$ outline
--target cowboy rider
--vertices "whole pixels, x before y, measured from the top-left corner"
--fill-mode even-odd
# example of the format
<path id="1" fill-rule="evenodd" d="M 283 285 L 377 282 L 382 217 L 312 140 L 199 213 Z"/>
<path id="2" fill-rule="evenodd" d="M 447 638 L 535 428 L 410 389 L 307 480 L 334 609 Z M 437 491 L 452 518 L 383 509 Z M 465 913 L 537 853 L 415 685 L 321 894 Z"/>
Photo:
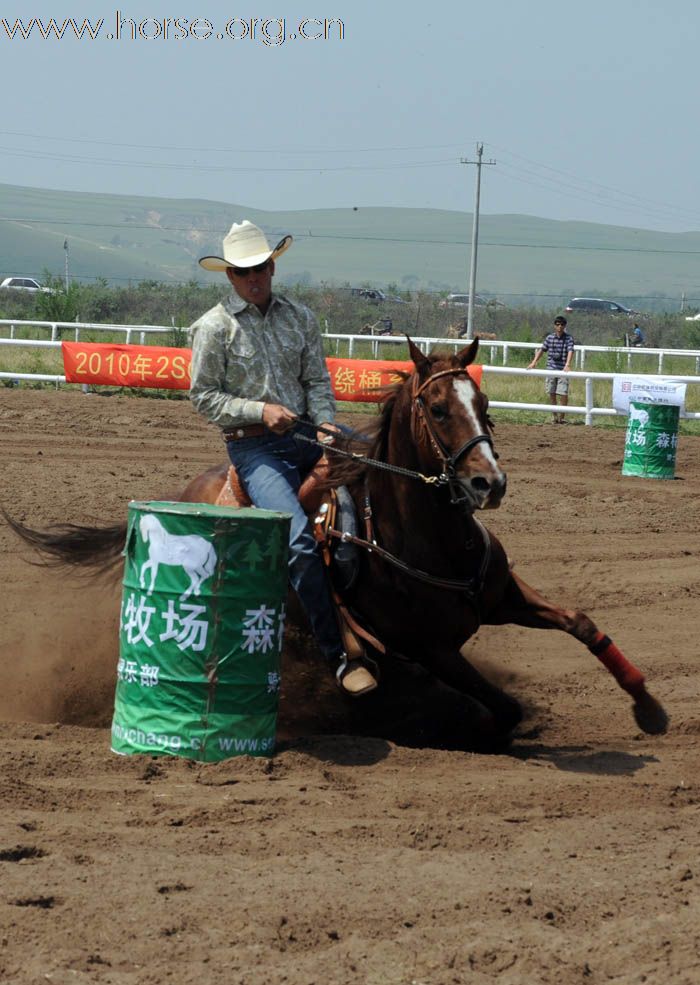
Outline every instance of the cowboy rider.
<path id="1" fill-rule="evenodd" d="M 307 307 L 271 290 L 276 259 L 290 247 L 293 237 L 287 234 L 272 249 L 261 229 L 247 220 L 233 224 L 223 243 L 223 256 L 205 256 L 198 261 L 205 270 L 225 273 L 233 290 L 224 300 L 199 318 L 190 328 L 193 333 L 190 398 L 196 409 L 224 433 L 229 457 L 254 506 L 291 514 L 289 580 L 306 612 L 320 650 L 335 673 L 340 689 L 355 697 L 375 689 L 378 683 L 368 668 L 357 659 L 347 659 L 319 548 L 297 496 L 301 483 L 322 455 L 319 445 L 294 440 L 294 433 L 301 432 L 321 440 L 328 436 L 315 428 L 338 430 L 334 423 L 335 405 L 316 318 Z"/>

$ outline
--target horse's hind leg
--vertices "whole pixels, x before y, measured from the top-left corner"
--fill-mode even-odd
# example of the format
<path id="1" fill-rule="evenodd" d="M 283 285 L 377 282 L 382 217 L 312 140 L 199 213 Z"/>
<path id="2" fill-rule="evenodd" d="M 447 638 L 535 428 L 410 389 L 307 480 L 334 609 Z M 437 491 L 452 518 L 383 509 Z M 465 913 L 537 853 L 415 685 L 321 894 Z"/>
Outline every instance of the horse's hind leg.
<path id="1" fill-rule="evenodd" d="M 522 710 L 519 702 L 489 681 L 468 661 L 457 651 L 438 652 L 431 649 L 429 661 L 423 656 L 421 662 L 437 677 L 442 681 L 468 697 L 473 699 L 486 711 L 488 718 L 484 716 L 483 727 L 485 732 L 491 730 L 494 738 L 506 736 L 518 725 L 522 718 Z"/>
<path id="2" fill-rule="evenodd" d="M 496 614 L 484 621 L 491 624 L 513 624 L 542 629 L 558 629 L 568 633 L 585 645 L 599 659 L 621 687 L 634 698 L 634 713 L 637 723 L 642 730 L 650 734 L 658 734 L 667 731 L 668 717 L 662 706 L 646 689 L 644 676 L 631 662 L 627 660 L 615 644 L 599 630 L 590 618 L 581 610 L 566 610 L 551 603 L 511 571 L 511 578 L 506 592 Z"/>

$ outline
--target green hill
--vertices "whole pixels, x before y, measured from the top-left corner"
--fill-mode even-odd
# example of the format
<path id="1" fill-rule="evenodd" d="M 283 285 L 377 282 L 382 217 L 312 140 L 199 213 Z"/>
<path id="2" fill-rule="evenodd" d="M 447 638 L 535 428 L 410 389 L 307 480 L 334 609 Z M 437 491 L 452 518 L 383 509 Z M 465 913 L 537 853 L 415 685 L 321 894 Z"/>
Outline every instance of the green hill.
<path id="1" fill-rule="evenodd" d="M 401 289 L 463 290 L 467 288 L 472 218 L 469 213 L 423 209 L 375 208 L 264 211 L 228 203 L 80 193 L 0 185 L 0 274 L 39 276 L 45 270 L 62 277 L 65 259 L 64 242 L 68 239 L 70 276 L 82 280 L 103 278 L 116 285 L 130 281 L 211 282 L 212 277 L 197 266 L 198 256 L 220 252 L 221 241 L 232 221 L 248 218 L 262 226 L 272 240 L 290 231 L 296 237 L 294 246 L 279 263 L 279 279 L 305 283 L 395 285 Z M 605 296 L 632 302 L 663 296 L 678 302 L 684 292 L 690 300 L 700 298 L 700 232 L 669 233 L 581 222 L 548 220 L 524 215 L 481 215 L 477 290 L 508 300 L 529 300 L 546 305 L 576 295 Z"/>

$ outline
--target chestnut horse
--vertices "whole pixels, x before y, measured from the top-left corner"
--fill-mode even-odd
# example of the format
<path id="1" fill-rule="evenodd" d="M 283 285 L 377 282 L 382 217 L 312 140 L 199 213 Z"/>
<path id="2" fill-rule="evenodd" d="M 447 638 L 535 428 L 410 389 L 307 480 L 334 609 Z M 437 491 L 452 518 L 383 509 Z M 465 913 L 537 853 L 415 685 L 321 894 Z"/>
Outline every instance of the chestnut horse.
<path id="1" fill-rule="evenodd" d="M 478 338 L 455 355 L 425 355 L 409 340 L 415 370 L 387 393 L 372 442 L 364 455 L 343 459 L 332 468 L 333 481 L 347 485 L 360 515 L 367 520 L 367 538 L 359 538 L 360 571 L 343 600 L 353 615 L 386 649 L 387 656 L 373 652 L 381 668 L 383 659 L 407 658 L 468 698 L 495 736 L 507 736 L 521 719 L 520 703 L 489 681 L 463 657 L 459 649 L 483 625 L 513 624 L 538 629 L 559 629 L 573 636 L 596 656 L 631 697 L 637 725 L 650 735 L 666 731 L 668 719 L 661 705 L 647 690 L 643 676 L 583 611 L 563 609 L 545 599 L 512 571 L 502 545 L 477 519 L 474 512 L 499 507 L 506 490 L 506 478 L 497 461 L 487 399 L 467 372 L 478 350 Z M 117 562 L 125 541 L 126 524 L 102 528 L 65 525 L 37 532 L 6 518 L 21 538 L 60 564 L 89 564 L 104 567 Z M 215 503 L 226 481 L 228 465 L 220 465 L 199 476 L 188 485 L 180 498 L 185 501 Z"/>

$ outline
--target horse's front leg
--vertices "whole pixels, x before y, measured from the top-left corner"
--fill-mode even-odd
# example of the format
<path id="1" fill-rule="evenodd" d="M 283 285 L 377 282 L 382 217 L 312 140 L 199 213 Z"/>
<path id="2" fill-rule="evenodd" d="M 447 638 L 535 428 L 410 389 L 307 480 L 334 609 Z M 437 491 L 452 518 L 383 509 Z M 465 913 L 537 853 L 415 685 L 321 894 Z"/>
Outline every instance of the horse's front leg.
<path id="1" fill-rule="evenodd" d="M 602 633 L 585 613 L 579 610 L 566 610 L 551 603 L 511 571 L 511 578 L 506 592 L 496 611 L 483 620 L 489 624 L 512 624 L 541 629 L 558 629 L 568 633 L 585 645 L 601 662 L 612 675 L 620 686 L 634 698 L 634 716 L 640 728 L 648 734 L 663 734 L 668 728 L 668 717 L 662 706 L 646 689 L 644 676 L 622 653 L 609 637 Z"/>
<path id="2" fill-rule="evenodd" d="M 152 567 L 152 563 L 149 559 L 142 564 L 140 572 L 139 581 L 139 585 L 141 589 L 145 590 L 146 582 L 146 574 Z"/>
<path id="3" fill-rule="evenodd" d="M 150 561 L 146 563 L 150 571 L 150 584 L 147 590 L 146 594 L 151 595 L 154 590 L 158 567 L 158 562 L 154 561 Z M 143 570 L 142 573 L 143 576 Z"/>

